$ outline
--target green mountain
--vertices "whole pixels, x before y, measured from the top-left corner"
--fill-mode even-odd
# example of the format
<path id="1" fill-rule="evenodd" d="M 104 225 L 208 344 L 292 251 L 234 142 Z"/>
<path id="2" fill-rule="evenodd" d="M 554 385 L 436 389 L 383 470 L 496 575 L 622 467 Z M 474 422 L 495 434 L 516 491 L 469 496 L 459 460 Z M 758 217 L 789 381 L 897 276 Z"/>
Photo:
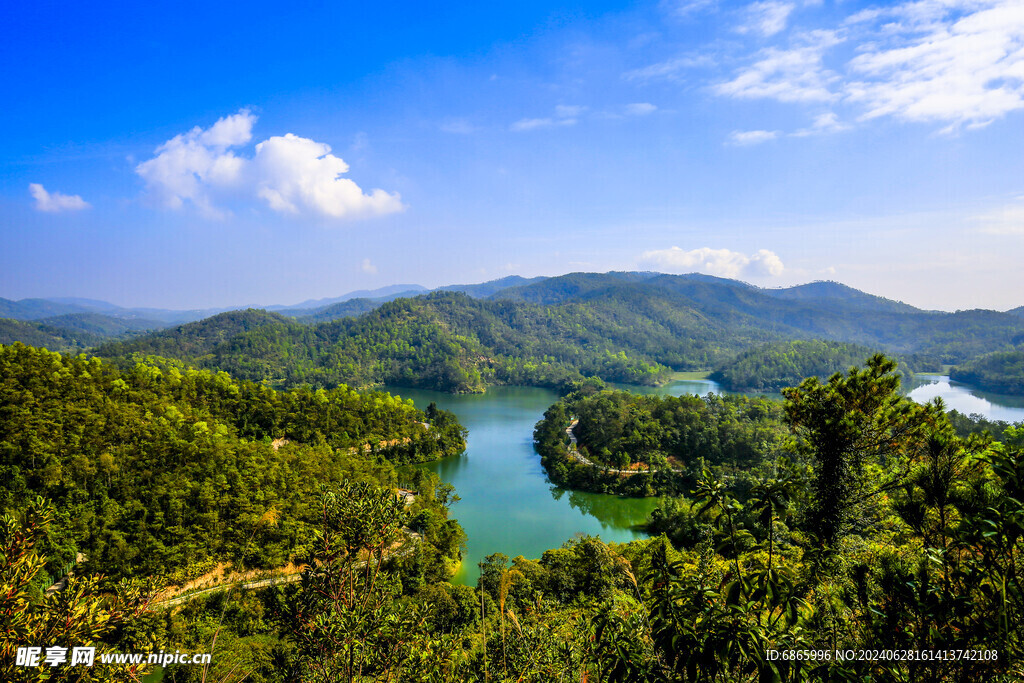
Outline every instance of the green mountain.
<path id="1" fill-rule="evenodd" d="M 485 298 L 492 297 L 502 291 L 515 287 L 523 287 L 549 279 L 545 275 L 532 278 L 525 278 L 514 275 L 478 284 L 466 285 L 450 285 L 440 287 L 433 291 L 452 291 L 464 293 L 474 298 Z"/>
<path id="2" fill-rule="evenodd" d="M 762 291 L 771 296 L 783 299 L 794 300 L 812 300 L 818 302 L 840 302 L 844 305 L 861 307 L 869 310 L 907 313 L 920 311 L 911 305 L 868 294 L 834 281 L 819 281 L 793 287 L 776 289 L 766 289 Z"/>
<path id="3" fill-rule="evenodd" d="M 315 386 L 393 384 L 456 391 L 476 391 L 488 384 L 507 383 L 561 387 L 587 376 L 622 382 L 655 383 L 666 379 L 670 370 L 698 370 L 719 367 L 751 348 L 774 342 L 819 339 L 859 345 L 914 359 L 920 369 L 955 363 L 1008 347 L 1024 332 L 1024 319 L 995 311 L 926 312 L 830 283 L 817 283 L 785 296 L 785 290 L 763 290 L 740 282 L 707 276 L 678 276 L 649 273 L 576 273 L 499 290 L 491 299 L 475 299 L 457 292 L 439 292 L 387 302 L 357 316 L 309 323 L 258 310 L 227 313 L 129 341 L 105 345 L 97 351 L 107 358 L 138 353 L 178 358 L 203 367 L 227 370 L 239 377 L 286 387 L 309 383 Z M 356 313 L 373 302 L 354 300 L 335 305 Z M 319 315 L 332 317 L 344 312 L 337 309 Z"/>
<path id="4" fill-rule="evenodd" d="M 0 344 L 11 344 L 19 342 L 32 346 L 57 351 L 79 352 L 90 346 L 102 343 L 106 339 L 101 335 L 67 330 L 56 328 L 34 321 L 25 321 L 0 318 Z"/>

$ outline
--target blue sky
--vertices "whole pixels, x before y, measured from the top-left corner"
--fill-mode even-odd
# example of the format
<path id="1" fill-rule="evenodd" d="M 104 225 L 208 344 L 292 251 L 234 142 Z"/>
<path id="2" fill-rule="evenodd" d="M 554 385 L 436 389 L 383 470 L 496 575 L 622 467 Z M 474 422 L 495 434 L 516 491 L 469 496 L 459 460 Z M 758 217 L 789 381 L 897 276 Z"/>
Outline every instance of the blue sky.
<path id="1" fill-rule="evenodd" d="M 774 287 L 827 278 L 930 309 L 1007 308 L 1024 305 L 1024 4 L 1017 0 L 920 0 L 916 2 L 664 0 L 628 3 L 341 3 L 155 4 L 19 3 L 9 8 L 0 32 L 0 131 L 0 297 L 84 296 L 124 305 L 184 308 L 295 302 L 397 283 L 443 284 L 586 270 L 700 271 Z"/>

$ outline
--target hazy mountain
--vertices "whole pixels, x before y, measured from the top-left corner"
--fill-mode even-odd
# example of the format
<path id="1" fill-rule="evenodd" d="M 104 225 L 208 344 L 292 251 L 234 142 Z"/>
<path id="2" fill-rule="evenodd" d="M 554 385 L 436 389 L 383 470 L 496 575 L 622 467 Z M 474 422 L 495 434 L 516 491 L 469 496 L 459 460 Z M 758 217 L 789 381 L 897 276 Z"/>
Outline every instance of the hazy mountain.
<path id="1" fill-rule="evenodd" d="M 71 313 L 53 317 L 41 319 L 36 322 L 60 329 L 91 334 L 103 337 L 116 337 L 132 332 L 156 330 L 165 328 L 169 325 L 162 321 L 139 318 L 126 318 L 114 317 L 97 313 Z"/>
<path id="2" fill-rule="evenodd" d="M 352 299 L 337 303 L 317 309 L 308 310 L 286 310 L 278 311 L 283 315 L 294 318 L 299 322 L 308 323 L 326 322 L 348 317 L 358 316 L 373 310 L 387 302 L 401 297 L 396 296 L 392 298 L 375 299 L 361 298 Z"/>
<path id="3" fill-rule="evenodd" d="M 36 298 L 16 301 L 0 298 L 0 318 L 4 318 L 20 320 L 34 320 L 71 313 L 79 313 L 90 312 L 90 309 L 83 306 Z"/>
<path id="4" fill-rule="evenodd" d="M 528 284 L 506 288 L 498 291 L 492 298 L 543 304 L 558 303 L 597 290 L 606 288 L 614 284 L 642 282 L 659 276 L 661 274 L 646 272 L 628 272 L 586 273 L 579 272 L 547 278 Z"/>
<path id="5" fill-rule="evenodd" d="M 525 278 L 514 275 L 478 284 L 462 285 L 450 285 L 436 288 L 432 291 L 455 291 L 464 293 L 475 298 L 487 298 L 509 288 L 526 286 L 549 279 L 546 275 L 532 278 Z"/>
<path id="6" fill-rule="evenodd" d="M 387 286 L 372 290 L 356 290 L 337 297 L 309 300 L 293 305 L 276 305 L 263 307 L 267 310 L 282 311 L 303 311 L 300 315 L 307 315 L 333 304 L 339 303 L 358 298 L 371 299 L 383 299 L 390 300 L 399 296 L 414 296 L 428 291 L 426 287 L 416 284 L 399 284 Z"/>

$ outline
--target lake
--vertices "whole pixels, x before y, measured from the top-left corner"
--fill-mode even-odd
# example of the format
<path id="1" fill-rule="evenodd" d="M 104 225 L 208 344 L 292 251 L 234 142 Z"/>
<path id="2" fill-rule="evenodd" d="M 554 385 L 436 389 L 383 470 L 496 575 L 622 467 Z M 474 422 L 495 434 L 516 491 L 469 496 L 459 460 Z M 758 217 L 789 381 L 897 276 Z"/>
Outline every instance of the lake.
<path id="1" fill-rule="evenodd" d="M 577 534 L 595 535 L 607 542 L 625 542 L 645 536 L 636 528 L 646 520 L 658 499 L 637 499 L 567 490 L 549 484 L 531 440 L 534 426 L 558 396 L 550 390 L 527 387 L 491 387 L 485 394 L 453 395 L 433 391 L 387 387 L 388 392 L 412 399 L 421 410 L 434 400 L 441 408 L 454 412 L 469 431 L 466 454 L 423 465 L 454 485 L 461 500 L 452 506 L 452 515 L 458 519 L 468 537 L 463 563 L 454 581 L 474 585 L 479 574 L 477 565 L 485 556 L 497 552 L 537 559 L 546 549 L 557 548 Z M 1024 420 L 1024 399 L 983 393 L 939 375 L 918 375 L 908 388 L 911 399 L 922 402 L 941 396 L 948 408 L 1013 422 Z M 661 387 L 618 386 L 638 393 L 668 395 L 723 393 L 718 384 L 709 380 L 680 380 Z"/>

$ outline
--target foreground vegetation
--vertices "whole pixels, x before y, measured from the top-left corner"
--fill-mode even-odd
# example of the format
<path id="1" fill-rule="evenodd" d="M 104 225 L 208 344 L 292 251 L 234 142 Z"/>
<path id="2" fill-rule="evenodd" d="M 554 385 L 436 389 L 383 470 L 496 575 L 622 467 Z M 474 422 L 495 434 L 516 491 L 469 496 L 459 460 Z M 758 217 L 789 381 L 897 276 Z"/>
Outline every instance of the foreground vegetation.
<path id="1" fill-rule="evenodd" d="M 147 611 L 137 595 L 118 598 L 105 585 L 89 585 L 73 595 L 96 609 L 75 613 L 67 644 L 95 641 L 124 652 L 151 642 L 173 650 L 214 652 L 210 668 L 180 665 L 165 670 L 166 681 L 534 681 L 905 681 L 1020 680 L 1024 675 L 1024 426 L 985 425 L 958 416 L 955 428 L 938 404 L 918 405 L 899 395 L 895 363 L 876 355 L 865 367 L 788 389 L 783 404 L 727 399 L 649 399 L 584 388 L 557 406 L 579 408 L 580 443 L 603 444 L 592 456 L 651 463 L 671 444 L 705 444 L 721 461 L 688 459 L 684 467 L 692 483 L 684 495 L 666 495 L 650 522 L 658 537 L 622 545 L 578 537 L 536 559 L 492 555 L 484 561 L 476 588 L 448 584 L 431 558 L 454 528 L 446 513 L 453 491 L 423 473 L 416 475 L 417 501 L 408 507 L 395 496 L 383 455 L 356 466 L 308 500 L 308 524 L 295 558 L 305 567 L 300 582 L 250 592 L 226 591 L 195 599 L 178 610 Z M 0 595 L 16 596 L 0 607 L 41 617 L 56 610 L 27 578 L 45 562 L 47 521 L 25 506 L 0 527 L 5 560 Z M 15 348 L 13 357 L 35 359 L 37 386 L 89 387 L 109 370 L 84 359 L 72 362 L 66 380 L 51 354 Z M 4 680 L 77 680 L 83 669 L 16 668 L 4 659 Z M 208 428 L 221 408 L 209 389 L 181 400 L 181 414 L 203 404 Z M 4 653 L 40 630 L 5 625 Z M 7 457 L 30 452 L 29 443 L 5 441 Z M 217 382 L 219 376 L 196 372 L 192 383 Z M 399 552 L 412 530 L 425 540 Z M 163 453 L 188 453 L 189 439 Z M 124 390 L 111 383 L 104 396 Z M 278 526 L 289 521 L 283 507 Z"/>

